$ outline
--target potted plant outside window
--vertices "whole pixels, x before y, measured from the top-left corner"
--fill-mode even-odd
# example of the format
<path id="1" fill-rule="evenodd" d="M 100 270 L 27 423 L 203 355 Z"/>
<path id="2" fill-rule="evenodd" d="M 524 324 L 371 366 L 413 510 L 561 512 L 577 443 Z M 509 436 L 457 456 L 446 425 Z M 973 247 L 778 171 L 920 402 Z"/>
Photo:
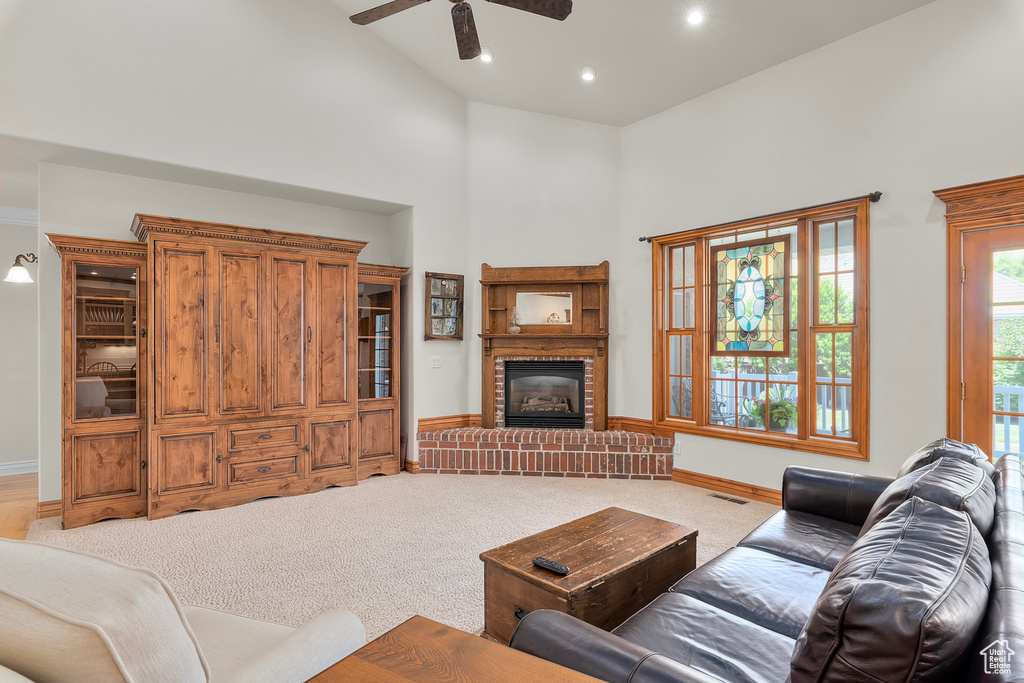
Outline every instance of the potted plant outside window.
<path id="1" fill-rule="evenodd" d="M 798 418 L 798 407 L 796 403 L 786 398 L 783 398 L 773 391 L 770 398 L 760 397 L 750 402 L 749 412 L 757 421 L 759 428 L 766 425 L 766 407 L 767 409 L 767 425 L 769 430 L 783 432 L 788 431 L 791 422 L 795 425 Z"/>

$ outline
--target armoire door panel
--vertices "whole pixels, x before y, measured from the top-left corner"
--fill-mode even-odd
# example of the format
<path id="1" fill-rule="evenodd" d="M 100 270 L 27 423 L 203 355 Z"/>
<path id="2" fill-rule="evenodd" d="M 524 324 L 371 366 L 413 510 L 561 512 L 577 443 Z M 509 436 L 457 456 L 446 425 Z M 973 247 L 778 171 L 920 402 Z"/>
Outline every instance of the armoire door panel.
<path id="1" fill-rule="evenodd" d="M 306 287 L 307 265 L 305 260 L 273 255 L 271 262 L 270 289 L 272 309 L 270 331 L 271 356 L 270 365 L 271 410 L 302 408 L 307 405 L 306 392 L 306 360 L 307 336 L 311 336 L 306 316 Z"/>
<path id="2" fill-rule="evenodd" d="M 219 412 L 223 414 L 246 412 L 260 412 L 262 408 L 262 362 L 260 325 L 262 312 L 260 292 L 264 277 L 261 255 L 219 253 L 219 309 L 214 338 L 219 340 L 219 362 L 218 373 L 219 395 Z"/>
<path id="3" fill-rule="evenodd" d="M 312 474 L 316 474 L 319 470 L 329 470 L 352 467 L 352 455 L 354 448 L 353 439 L 352 420 L 345 419 L 330 422 L 312 423 L 310 427 L 310 457 L 309 468 Z"/>
<path id="4" fill-rule="evenodd" d="M 72 488 L 71 503 L 76 504 L 110 498 L 140 496 L 144 491 L 141 464 L 142 432 L 139 428 L 121 432 L 74 434 L 70 435 L 70 461 Z"/>
<path id="5" fill-rule="evenodd" d="M 392 408 L 387 410 L 360 412 L 359 416 L 360 436 L 360 458 L 369 458 L 394 455 L 394 412 Z"/>
<path id="6" fill-rule="evenodd" d="M 318 374 L 316 383 L 318 407 L 339 407 L 349 403 L 348 370 L 350 366 L 347 331 L 350 278 L 350 267 L 346 264 L 319 261 L 316 265 L 317 343 L 316 347 L 317 359 L 316 365 Z"/>
<path id="7" fill-rule="evenodd" d="M 162 324 L 159 355 L 156 377 L 160 400 L 160 416 L 166 418 L 208 415 L 207 352 L 207 323 L 208 277 L 207 249 L 189 249 L 169 246 L 161 250 L 158 286 L 159 298 L 157 316 Z"/>
<path id="8" fill-rule="evenodd" d="M 162 434 L 157 437 L 157 470 L 156 493 L 163 494 L 196 491 L 215 488 L 217 484 L 217 430 L 204 430 L 184 433 Z"/>

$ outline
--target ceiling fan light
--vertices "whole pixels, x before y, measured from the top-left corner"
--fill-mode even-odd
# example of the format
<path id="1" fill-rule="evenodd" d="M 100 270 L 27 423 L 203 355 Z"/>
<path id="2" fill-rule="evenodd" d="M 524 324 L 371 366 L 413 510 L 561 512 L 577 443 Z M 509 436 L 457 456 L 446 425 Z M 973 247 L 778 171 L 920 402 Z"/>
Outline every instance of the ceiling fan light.
<path id="1" fill-rule="evenodd" d="M 706 7 L 700 4 L 693 4 L 686 8 L 684 12 L 684 16 L 687 22 L 692 25 L 698 25 L 704 22 L 707 16 L 707 11 Z"/>
<path id="2" fill-rule="evenodd" d="M 480 61 L 485 63 L 489 63 L 493 61 L 495 56 L 493 50 L 487 47 L 482 47 L 480 57 L 479 55 Z"/>
<path id="3" fill-rule="evenodd" d="M 598 74 L 598 70 L 594 67 L 589 65 L 586 65 L 580 68 L 580 75 L 581 79 L 587 82 L 590 82 L 595 80 Z"/>

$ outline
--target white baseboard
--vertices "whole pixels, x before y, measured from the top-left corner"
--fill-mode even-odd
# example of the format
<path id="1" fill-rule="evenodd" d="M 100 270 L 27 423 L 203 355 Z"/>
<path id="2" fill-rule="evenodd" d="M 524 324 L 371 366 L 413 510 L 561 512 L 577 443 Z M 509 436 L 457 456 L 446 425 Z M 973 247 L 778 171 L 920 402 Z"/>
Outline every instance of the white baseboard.
<path id="1" fill-rule="evenodd" d="M 38 472 L 38 462 L 35 460 L 30 460 L 26 461 L 21 461 L 5 463 L 0 463 L 0 477 L 25 474 L 32 474 Z"/>

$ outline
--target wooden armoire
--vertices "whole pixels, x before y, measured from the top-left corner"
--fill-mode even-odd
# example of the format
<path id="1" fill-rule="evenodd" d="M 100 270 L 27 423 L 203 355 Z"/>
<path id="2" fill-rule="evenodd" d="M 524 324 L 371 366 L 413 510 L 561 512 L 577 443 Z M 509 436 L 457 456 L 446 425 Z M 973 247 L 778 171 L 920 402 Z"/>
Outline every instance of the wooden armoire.
<path id="1" fill-rule="evenodd" d="M 182 511 L 218 509 L 264 497 L 303 494 L 335 485 L 354 485 L 360 477 L 360 417 L 358 397 L 358 255 L 365 242 L 138 214 L 131 229 L 142 245 L 111 240 L 87 240 L 112 254 L 103 263 L 111 267 L 121 259 L 135 269 L 138 329 L 120 342 L 139 355 L 130 372 L 139 394 L 130 414 L 118 415 L 101 406 L 99 416 L 80 420 L 74 408 L 84 390 L 115 386 L 114 379 L 85 366 L 74 333 L 83 320 L 81 298 L 72 293 L 83 255 L 64 246 L 60 236 L 49 236 L 65 261 L 64 380 L 65 436 L 63 522 L 66 529 L 110 517 L 166 517 Z M 367 463 L 370 472 L 397 473 L 398 448 L 389 448 Z M 389 409 L 388 436 L 397 446 L 397 392 L 392 404 L 378 400 L 376 413 Z M 101 455 L 118 438 L 115 456 Z M 389 383 L 397 380 L 397 367 L 387 374 Z M 88 449 L 85 434 L 97 444 Z M 110 375 L 130 373 L 119 367 Z"/>

